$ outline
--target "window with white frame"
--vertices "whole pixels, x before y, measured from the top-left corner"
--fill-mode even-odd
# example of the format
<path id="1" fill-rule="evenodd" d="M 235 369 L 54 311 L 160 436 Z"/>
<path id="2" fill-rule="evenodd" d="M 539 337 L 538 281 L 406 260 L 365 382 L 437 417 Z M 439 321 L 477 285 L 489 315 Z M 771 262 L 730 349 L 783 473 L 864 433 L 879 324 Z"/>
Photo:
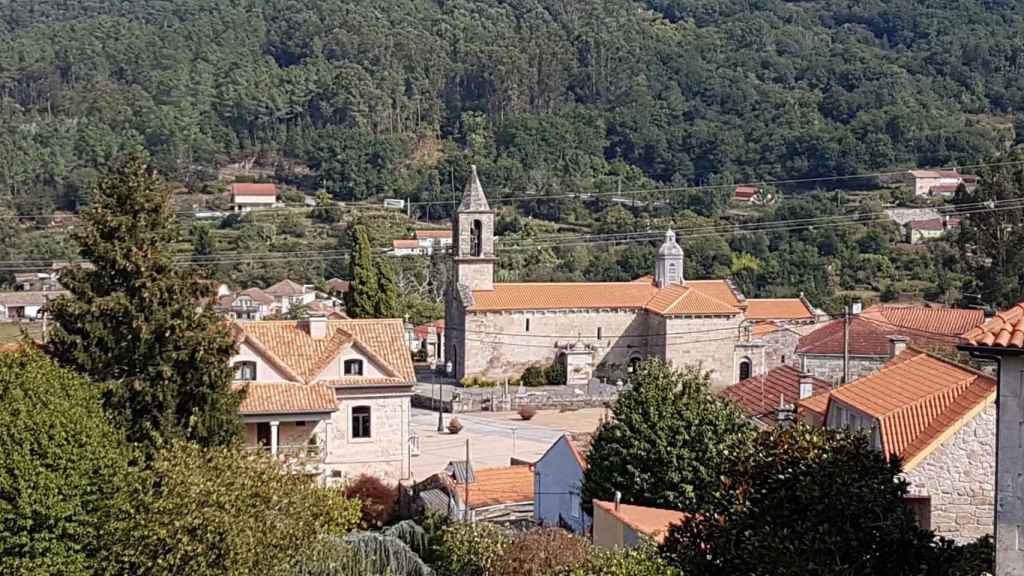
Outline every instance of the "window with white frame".
<path id="1" fill-rule="evenodd" d="M 343 374 L 346 376 L 363 376 L 363 360 L 359 359 L 350 359 L 343 362 Z"/>
<path id="2" fill-rule="evenodd" d="M 234 363 L 234 379 L 240 381 L 252 381 L 256 380 L 257 369 L 256 362 L 252 361 L 242 361 Z"/>

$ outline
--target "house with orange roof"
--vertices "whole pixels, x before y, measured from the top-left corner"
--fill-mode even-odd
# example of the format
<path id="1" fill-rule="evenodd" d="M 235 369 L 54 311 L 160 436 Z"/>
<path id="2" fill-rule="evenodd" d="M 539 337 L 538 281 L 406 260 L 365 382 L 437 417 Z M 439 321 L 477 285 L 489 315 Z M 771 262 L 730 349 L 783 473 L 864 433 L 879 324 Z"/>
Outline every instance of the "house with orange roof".
<path id="1" fill-rule="evenodd" d="M 319 316 L 301 320 L 259 321 L 237 321 L 232 324 L 239 350 L 231 360 L 234 371 L 233 387 L 245 394 L 240 408 L 246 446 L 266 452 L 272 457 L 299 462 L 330 481 L 364 473 L 395 481 L 409 477 L 410 400 L 416 377 L 405 339 L 404 322 L 398 319 L 332 320 Z"/>
<path id="2" fill-rule="evenodd" d="M 768 428 L 776 426 L 781 418 L 789 414 L 799 401 L 806 400 L 817 394 L 828 393 L 832 388 L 831 383 L 802 372 L 791 366 L 782 365 L 772 369 L 765 373 L 745 379 L 725 389 L 721 394 L 731 400 L 753 421 L 761 427 Z"/>
<path id="3" fill-rule="evenodd" d="M 476 522 L 485 522 L 523 527 L 533 524 L 534 472 L 533 466 L 525 464 L 483 469 L 475 469 L 464 461 L 453 461 L 445 469 L 412 486 L 413 499 L 419 501 L 419 509 L 426 512 L 446 514 L 453 520 Z"/>
<path id="4" fill-rule="evenodd" d="M 866 432 L 874 446 L 889 458 L 899 458 L 903 466 L 903 476 L 909 484 L 909 502 L 921 526 L 945 537 L 966 543 L 993 532 L 996 420 L 996 380 L 984 373 L 910 347 L 877 371 L 803 403 L 805 409 L 818 410 L 823 405 L 823 423 L 830 428 Z"/>
<path id="5" fill-rule="evenodd" d="M 697 365 L 711 372 L 713 383 L 721 388 L 764 369 L 764 355 L 756 343 L 751 342 L 749 326 L 759 321 L 802 322 L 813 319 L 813 310 L 803 299 L 748 300 L 728 279 L 688 279 L 684 277 L 684 255 L 673 231 L 668 231 L 653 263 L 654 275 L 627 282 L 496 283 L 494 279 L 495 256 L 494 217 L 474 168 L 454 218 L 453 281 L 446 299 L 446 359 L 451 362 L 455 379 L 477 376 L 498 380 L 517 376 L 530 366 L 564 363 L 569 385 L 582 386 L 594 379 L 627 379 L 631 367 L 645 358 L 660 358 L 678 366 Z M 752 306 L 757 320 L 747 318 Z"/>
<path id="6" fill-rule="evenodd" d="M 1024 301 L 997 314 L 989 320 L 965 332 L 962 336 L 959 349 L 983 360 L 996 362 L 997 370 L 996 462 L 995 497 L 997 502 L 995 522 L 995 574 L 1000 576 L 1024 573 L 1024 549 L 1021 545 L 1021 528 L 1024 524 L 1024 484 L 1021 480 L 1021 472 L 1024 468 L 1024 453 L 1021 449 L 1024 441 L 1024 380 Z"/>
<path id="7" fill-rule="evenodd" d="M 272 183 L 232 183 L 230 189 L 231 201 L 235 211 L 244 212 L 260 209 L 272 208 L 276 205 L 278 191 L 276 185 Z"/>
<path id="8" fill-rule="evenodd" d="M 594 515 L 593 524 L 593 543 L 597 546 L 612 549 L 628 548 L 638 546 L 645 537 L 659 544 L 663 543 L 672 525 L 679 524 L 686 520 L 686 514 L 679 511 L 621 503 L 618 501 L 610 502 L 594 499 L 593 504 Z"/>
<path id="9" fill-rule="evenodd" d="M 587 534 L 591 525 L 590 517 L 582 507 L 581 488 L 587 466 L 586 457 L 590 450 L 593 434 L 585 433 L 575 433 L 562 435 L 534 464 L 534 523 L 544 526 L 558 526 L 579 534 Z"/>

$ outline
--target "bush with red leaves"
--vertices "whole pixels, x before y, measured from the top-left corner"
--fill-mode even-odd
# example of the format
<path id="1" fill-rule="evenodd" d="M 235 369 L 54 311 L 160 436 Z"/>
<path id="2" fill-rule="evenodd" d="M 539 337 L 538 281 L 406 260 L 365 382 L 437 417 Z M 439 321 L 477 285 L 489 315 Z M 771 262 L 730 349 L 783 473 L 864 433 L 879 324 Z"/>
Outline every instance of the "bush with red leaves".
<path id="1" fill-rule="evenodd" d="M 362 505 L 362 518 L 360 524 L 360 529 L 377 529 L 389 524 L 394 517 L 396 512 L 398 496 L 398 486 L 390 486 L 374 476 L 362 474 L 345 487 L 345 496 L 359 500 Z"/>

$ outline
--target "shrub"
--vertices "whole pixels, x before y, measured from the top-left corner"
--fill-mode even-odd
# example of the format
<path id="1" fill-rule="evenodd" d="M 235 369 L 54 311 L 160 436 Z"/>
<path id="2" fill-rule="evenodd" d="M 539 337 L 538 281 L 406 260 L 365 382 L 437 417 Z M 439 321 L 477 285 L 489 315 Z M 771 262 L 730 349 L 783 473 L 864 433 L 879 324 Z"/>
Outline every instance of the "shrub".
<path id="1" fill-rule="evenodd" d="M 545 369 L 544 379 L 548 385 L 565 385 L 567 382 L 567 376 L 566 367 L 563 361 L 557 358 L 550 366 Z"/>
<path id="2" fill-rule="evenodd" d="M 535 387 L 547 385 L 547 377 L 545 369 L 537 364 L 526 368 L 520 377 L 519 382 L 526 387 Z"/>
<path id="3" fill-rule="evenodd" d="M 500 557 L 495 560 L 487 573 L 488 576 L 548 576 L 557 572 L 583 565 L 591 551 L 591 547 L 588 542 L 559 528 L 535 528 L 519 535 L 504 548 Z"/>
<path id="4" fill-rule="evenodd" d="M 526 405 L 519 408 L 518 413 L 521 419 L 525 420 L 529 420 L 533 418 L 537 413 L 537 409 L 533 406 Z"/>
<path id="5" fill-rule="evenodd" d="M 361 515 L 360 528 L 364 530 L 380 528 L 390 523 L 395 516 L 398 497 L 398 491 L 397 486 L 389 486 L 378 478 L 363 473 L 343 489 L 346 497 L 358 500 L 361 504 Z"/>
<path id="6" fill-rule="evenodd" d="M 500 564 L 506 549 L 512 542 L 512 534 L 507 530 L 491 524 L 478 523 L 480 524 L 455 524 L 445 528 L 442 532 L 436 565 L 440 573 L 455 576 L 490 576 L 495 567 Z"/>
<path id="7" fill-rule="evenodd" d="M 473 375 L 465 377 L 460 381 L 461 385 L 466 388 L 485 388 L 494 387 L 499 384 L 495 381 Z"/>
<path id="8" fill-rule="evenodd" d="M 557 576 L 679 576 L 680 572 L 666 563 L 658 554 L 657 548 L 650 540 L 644 539 L 639 546 L 633 548 L 609 550 L 593 546 L 588 557 L 582 565 L 553 572 Z"/>

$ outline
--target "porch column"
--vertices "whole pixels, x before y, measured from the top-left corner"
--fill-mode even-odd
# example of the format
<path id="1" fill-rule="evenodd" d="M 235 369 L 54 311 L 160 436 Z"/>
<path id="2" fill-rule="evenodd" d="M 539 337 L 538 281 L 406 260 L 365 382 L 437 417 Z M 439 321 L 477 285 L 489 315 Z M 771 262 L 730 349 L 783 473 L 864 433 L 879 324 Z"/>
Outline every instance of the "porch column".
<path id="1" fill-rule="evenodd" d="M 279 421 L 270 421 L 270 428 L 271 432 L 270 437 L 270 447 L 271 455 L 277 456 L 278 451 L 279 439 Z"/>

